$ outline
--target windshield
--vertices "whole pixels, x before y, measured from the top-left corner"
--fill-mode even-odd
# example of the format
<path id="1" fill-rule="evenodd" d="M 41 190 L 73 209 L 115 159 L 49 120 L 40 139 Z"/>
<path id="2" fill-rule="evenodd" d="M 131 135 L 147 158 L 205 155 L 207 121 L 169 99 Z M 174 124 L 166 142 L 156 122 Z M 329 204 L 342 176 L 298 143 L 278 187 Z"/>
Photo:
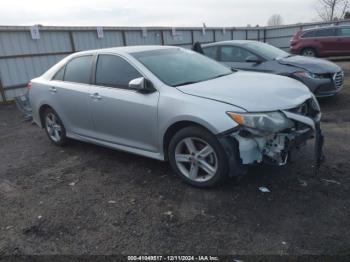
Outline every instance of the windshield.
<path id="1" fill-rule="evenodd" d="M 211 59 L 192 51 L 178 48 L 171 48 L 173 49 L 168 49 L 149 51 L 135 53 L 131 54 L 164 83 L 172 87 L 195 83 L 227 75 L 233 72 L 228 68 Z"/>
<path id="2" fill-rule="evenodd" d="M 246 44 L 247 47 L 253 50 L 261 56 L 264 57 L 269 60 L 272 60 L 289 56 L 290 54 L 282 50 L 271 45 L 259 42 L 250 42 Z"/>

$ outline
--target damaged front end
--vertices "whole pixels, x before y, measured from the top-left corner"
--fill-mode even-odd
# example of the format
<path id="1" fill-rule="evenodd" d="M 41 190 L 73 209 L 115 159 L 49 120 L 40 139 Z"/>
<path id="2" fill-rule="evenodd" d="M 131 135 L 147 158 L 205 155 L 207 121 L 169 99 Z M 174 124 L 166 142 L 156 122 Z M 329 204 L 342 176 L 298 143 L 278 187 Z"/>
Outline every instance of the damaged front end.
<path id="1" fill-rule="evenodd" d="M 233 130 L 220 136 L 219 139 L 224 147 L 230 160 L 237 160 L 235 161 L 230 161 L 231 174 L 235 173 L 239 170 L 237 162 L 244 165 L 259 163 L 266 163 L 281 166 L 286 164 L 290 158 L 292 150 L 297 149 L 306 144 L 307 140 L 315 138 L 315 166 L 318 167 L 323 159 L 323 154 L 322 150 L 323 144 L 323 136 L 320 127 L 321 112 L 316 98 L 313 97 L 297 107 L 292 109 L 273 112 L 257 113 L 247 113 L 247 114 L 228 112 L 228 115 L 240 125 Z"/>

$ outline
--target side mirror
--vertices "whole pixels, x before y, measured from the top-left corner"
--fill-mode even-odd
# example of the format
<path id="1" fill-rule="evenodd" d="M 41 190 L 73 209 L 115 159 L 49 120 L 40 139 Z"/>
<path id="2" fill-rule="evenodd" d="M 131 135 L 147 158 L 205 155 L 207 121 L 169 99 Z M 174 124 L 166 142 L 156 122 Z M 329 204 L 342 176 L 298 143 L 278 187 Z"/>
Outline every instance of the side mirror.
<path id="1" fill-rule="evenodd" d="M 248 63 L 254 63 L 258 64 L 264 62 L 257 57 L 255 56 L 250 56 L 248 57 L 247 57 L 245 61 Z"/>
<path id="2" fill-rule="evenodd" d="M 155 92 L 156 90 L 151 82 L 143 77 L 139 77 L 141 78 L 137 78 L 130 81 L 128 85 L 130 89 L 132 89 L 144 94 L 151 93 Z"/>
<path id="3" fill-rule="evenodd" d="M 130 81 L 128 85 L 130 89 L 135 89 L 133 90 L 141 91 L 146 89 L 145 80 L 145 78 L 143 77 L 139 77 L 141 78 L 137 78 Z"/>

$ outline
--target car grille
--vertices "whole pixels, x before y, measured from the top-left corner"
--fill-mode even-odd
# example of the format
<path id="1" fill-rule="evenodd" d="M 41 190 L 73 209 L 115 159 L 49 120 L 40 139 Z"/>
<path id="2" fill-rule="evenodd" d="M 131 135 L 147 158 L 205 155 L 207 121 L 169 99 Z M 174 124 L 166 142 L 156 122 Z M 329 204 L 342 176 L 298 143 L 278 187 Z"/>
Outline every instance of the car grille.
<path id="1" fill-rule="evenodd" d="M 335 73 L 333 77 L 334 83 L 336 88 L 338 89 L 342 87 L 344 79 L 344 75 L 343 71 L 338 71 L 340 72 Z"/>

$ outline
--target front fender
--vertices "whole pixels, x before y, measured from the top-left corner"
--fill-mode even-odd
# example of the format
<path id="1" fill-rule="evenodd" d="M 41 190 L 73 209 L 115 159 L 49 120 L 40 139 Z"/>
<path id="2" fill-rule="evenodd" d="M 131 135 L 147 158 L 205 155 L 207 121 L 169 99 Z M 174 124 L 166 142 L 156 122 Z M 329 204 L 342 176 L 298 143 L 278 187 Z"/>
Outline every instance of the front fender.
<path id="1" fill-rule="evenodd" d="M 179 95 L 181 96 L 166 96 L 160 97 L 158 109 L 159 129 L 159 149 L 161 154 L 163 155 L 164 137 L 168 129 L 174 124 L 185 121 L 194 123 L 205 128 L 215 135 L 220 134 L 237 126 L 237 124 L 225 113 L 229 111 L 242 111 L 242 110 L 228 104 L 212 100 L 184 94 Z"/>

